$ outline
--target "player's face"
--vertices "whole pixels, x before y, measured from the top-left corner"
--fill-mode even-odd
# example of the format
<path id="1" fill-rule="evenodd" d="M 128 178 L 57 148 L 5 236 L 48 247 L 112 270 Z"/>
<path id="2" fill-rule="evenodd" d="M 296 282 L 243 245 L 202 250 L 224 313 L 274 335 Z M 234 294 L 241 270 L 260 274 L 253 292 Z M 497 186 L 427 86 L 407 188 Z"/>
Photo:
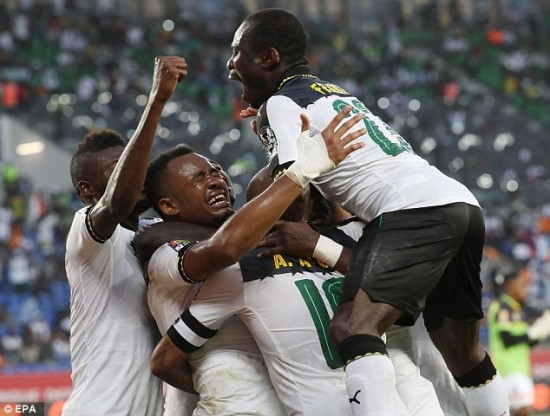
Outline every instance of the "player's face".
<path id="1" fill-rule="evenodd" d="M 170 213 L 171 216 L 177 214 L 181 220 L 211 226 L 219 226 L 229 216 L 233 213 L 228 184 L 218 169 L 205 158 L 197 154 L 193 153 L 173 159 L 168 165 L 171 181 L 169 187 L 172 195 L 170 198 L 174 208 L 178 211 Z"/>
<path id="2" fill-rule="evenodd" d="M 223 170 L 222 166 L 217 162 L 217 161 L 209 159 L 210 163 L 219 171 L 226 183 L 228 187 L 231 204 L 234 204 L 235 200 L 235 194 L 231 179 L 227 172 Z"/>
<path id="3" fill-rule="evenodd" d="M 232 50 L 232 55 L 226 64 L 229 71 L 229 79 L 241 82 L 244 88 L 242 97 L 244 101 L 255 108 L 259 108 L 263 102 L 269 98 L 271 87 L 269 84 L 268 72 L 262 66 L 262 57 L 261 53 L 254 53 L 249 40 L 252 35 L 250 25 L 244 21 L 235 33 L 231 46 Z"/>
<path id="4" fill-rule="evenodd" d="M 92 161 L 90 161 L 88 165 L 90 170 L 83 175 L 93 186 L 95 200 L 98 200 L 104 193 L 106 189 L 108 181 L 114 170 L 116 165 L 125 147 L 119 146 L 112 146 L 96 153 Z"/>

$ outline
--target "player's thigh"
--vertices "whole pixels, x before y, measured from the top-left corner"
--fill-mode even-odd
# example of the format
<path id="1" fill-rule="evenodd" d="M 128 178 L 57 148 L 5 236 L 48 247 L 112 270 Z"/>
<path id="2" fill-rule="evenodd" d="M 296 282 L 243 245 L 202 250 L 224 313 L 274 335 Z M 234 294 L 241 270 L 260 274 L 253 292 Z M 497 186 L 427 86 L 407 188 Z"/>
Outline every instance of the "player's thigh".
<path id="1" fill-rule="evenodd" d="M 483 312 L 481 300 L 481 294 L 482 284 L 480 276 L 480 267 L 485 239 L 485 231 L 482 213 L 478 207 L 463 204 L 450 211 L 450 221 L 454 229 L 459 228 L 464 232 L 457 251 L 443 273 L 442 277 L 427 299 L 423 315 L 427 330 L 431 332 L 442 327 L 444 318 L 450 318 L 454 320 L 475 321 L 483 319 Z"/>
<path id="2" fill-rule="evenodd" d="M 357 292 L 361 290 L 368 294 L 369 298 L 374 302 L 388 304 L 403 312 L 403 316 L 398 323 L 402 325 L 412 325 L 424 307 L 427 296 L 438 283 L 444 271 L 460 246 L 461 236 L 449 218 L 449 206 L 405 210 L 386 213 L 369 223 L 354 250 L 343 288 L 342 301 L 353 299 Z"/>

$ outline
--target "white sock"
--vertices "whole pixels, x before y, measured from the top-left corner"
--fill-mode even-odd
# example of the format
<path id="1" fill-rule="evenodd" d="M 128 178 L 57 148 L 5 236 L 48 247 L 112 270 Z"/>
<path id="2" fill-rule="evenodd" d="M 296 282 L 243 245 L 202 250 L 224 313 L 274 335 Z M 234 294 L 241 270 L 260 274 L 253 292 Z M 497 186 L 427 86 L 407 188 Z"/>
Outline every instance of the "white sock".
<path id="1" fill-rule="evenodd" d="M 352 362 L 345 367 L 346 375 L 346 385 L 351 405 L 353 416 L 394 416 L 394 411 L 395 399 L 397 395 L 395 388 L 395 373 L 391 360 L 386 355 L 374 355 L 361 358 Z"/>
<path id="2" fill-rule="evenodd" d="M 507 391 L 503 381 L 499 373 L 498 372 L 494 379 L 488 383 L 480 387 L 461 388 L 463 389 L 465 395 L 466 405 L 469 415 L 474 416 L 510 416 Z"/>

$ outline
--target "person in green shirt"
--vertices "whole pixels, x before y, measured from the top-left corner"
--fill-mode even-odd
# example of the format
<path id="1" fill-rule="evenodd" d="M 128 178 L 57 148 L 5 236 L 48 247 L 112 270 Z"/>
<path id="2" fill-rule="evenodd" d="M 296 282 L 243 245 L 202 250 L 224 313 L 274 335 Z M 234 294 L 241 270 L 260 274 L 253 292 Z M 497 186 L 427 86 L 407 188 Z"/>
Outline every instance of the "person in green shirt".
<path id="1" fill-rule="evenodd" d="M 534 315 L 525 304 L 532 278 L 531 270 L 528 264 L 510 260 L 506 260 L 500 268 L 495 277 L 495 281 L 501 289 L 499 296 L 491 302 L 487 319 L 489 334 L 489 347 L 494 363 L 504 380 L 509 396 L 510 411 L 512 416 L 530 416 L 534 398 L 534 386 L 531 370 L 530 350 L 532 346 L 550 336 L 550 310 L 546 311 L 530 325 L 530 318 Z"/>

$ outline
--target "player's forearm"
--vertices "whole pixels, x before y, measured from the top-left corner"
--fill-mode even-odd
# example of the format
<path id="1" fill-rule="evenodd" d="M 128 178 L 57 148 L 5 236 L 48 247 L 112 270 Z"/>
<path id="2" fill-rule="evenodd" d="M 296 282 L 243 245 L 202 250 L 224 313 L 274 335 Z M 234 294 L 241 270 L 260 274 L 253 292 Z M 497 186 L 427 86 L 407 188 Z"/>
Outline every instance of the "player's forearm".
<path id="1" fill-rule="evenodd" d="M 121 218 L 125 218 L 132 210 L 143 188 L 151 150 L 160 118 L 166 102 L 170 99 L 175 90 L 177 85 L 187 74 L 187 66 L 183 57 L 173 56 L 156 57 L 151 90 L 148 101 L 135 132 L 122 154 L 108 183 L 102 202 L 108 209 L 111 216 Z"/>
<path id="2" fill-rule="evenodd" d="M 152 355 L 150 362 L 150 368 L 152 373 L 157 377 L 174 387 L 192 393 L 196 393 L 193 384 L 191 368 L 188 361 L 188 354 L 184 353 L 172 343 L 168 336 L 165 335 L 157 345 Z"/>
<path id="3" fill-rule="evenodd" d="M 306 223 L 302 222 L 295 222 L 279 221 L 272 230 L 262 241 L 258 247 L 270 247 L 257 255 L 260 257 L 265 257 L 272 256 L 276 254 L 287 254 L 296 257 L 314 257 L 326 264 L 333 267 L 342 274 L 346 273 L 351 256 L 351 250 L 332 240 L 325 236 L 323 237 L 324 241 L 329 241 L 329 243 L 322 244 L 321 234 Z"/>
<path id="4" fill-rule="evenodd" d="M 107 205 L 111 215 L 124 218 L 132 211 L 143 188 L 151 151 L 157 128 L 164 105 L 163 101 L 152 98 L 146 108 L 134 135 L 126 147 L 109 181 L 105 194 L 105 204 Z"/>
<path id="5" fill-rule="evenodd" d="M 348 269 L 350 260 L 351 260 L 351 256 L 352 250 L 348 248 L 344 247 L 339 257 L 337 262 L 334 266 L 335 270 L 343 274 L 346 274 Z"/>
<path id="6" fill-rule="evenodd" d="M 305 115 L 301 115 L 303 125 L 302 132 L 298 138 L 298 158 L 279 179 L 274 182 L 261 194 L 249 202 L 231 218 L 209 239 L 196 245 L 188 251 L 184 259 L 184 266 L 190 279 L 203 280 L 212 274 L 236 262 L 246 253 L 257 245 L 262 238 L 309 183 L 313 179 L 331 170 L 349 154 L 363 147 L 363 143 L 352 142 L 367 131 L 362 129 L 347 134 L 352 127 L 362 120 L 361 114 L 351 117 L 347 122 L 341 123 L 351 110 L 351 106 L 348 106 L 334 117 L 322 133 L 313 136 L 309 136 L 309 120 Z"/>
<path id="7" fill-rule="evenodd" d="M 185 266 L 187 272 L 193 279 L 203 280 L 211 274 L 236 262 L 245 254 L 254 248 L 289 206 L 304 189 L 287 176 L 284 175 L 274 183 L 263 193 L 246 204 L 221 227 L 211 238 L 196 245 L 187 255 Z M 216 261 L 205 262 L 201 261 L 194 261 L 193 258 L 198 259 L 204 258 L 215 259 Z"/>

